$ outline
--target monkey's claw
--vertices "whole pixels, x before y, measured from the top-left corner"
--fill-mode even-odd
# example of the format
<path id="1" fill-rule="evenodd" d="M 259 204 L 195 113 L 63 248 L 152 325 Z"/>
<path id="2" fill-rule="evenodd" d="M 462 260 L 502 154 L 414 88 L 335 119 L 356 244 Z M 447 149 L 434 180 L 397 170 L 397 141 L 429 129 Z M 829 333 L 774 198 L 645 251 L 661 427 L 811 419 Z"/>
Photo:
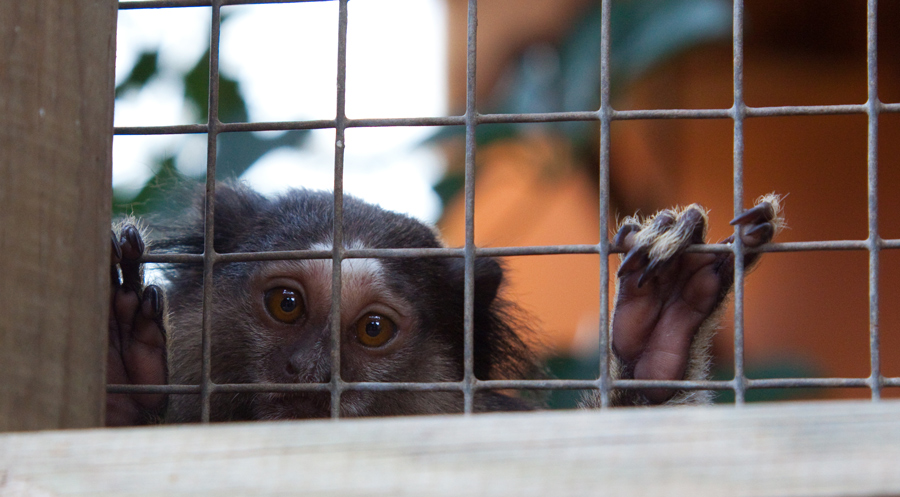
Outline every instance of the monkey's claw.
<path id="1" fill-rule="evenodd" d="M 644 283 L 665 272 L 670 266 L 674 257 L 682 252 L 691 244 L 702 243 L 706 232 L 706 213 L 701 207 L 694 204 L 681 211 L 671 210 L 662 211 L 641 225 L 635 218 L 628 218 L 620 228 L 615 238 L 617 246 L 630 249 L 623 259 L 617 275 L 621 277 L 641 270 L 636 286 L 641 287 Z"/>
<path id="2" fill-rule="evenodd" d="M 773 193 L 760 198 L 754 207 L 745 211 L 733 219 L 729 224 L 740 227 L 741 242 L 748 247 L 757 247 L 772 240 L 777 233 L 783 228 L 783 219 L 781 215 L 780 198 Z M 752 262 L 756 259 L 755 254 L 750 254 L 748 262 Z M 724 241 L 733 242 L 733 235 Z"/>
<path id="3" fill-rule="evenodd" d="M 742 225 L 770 221 L 775 218 L 775 209 L 770 201 L 761 201 L 759 204 L 750 209 L 745 210 L 743 213 L 731 220 L 729 224 L 734 225 Z"/>

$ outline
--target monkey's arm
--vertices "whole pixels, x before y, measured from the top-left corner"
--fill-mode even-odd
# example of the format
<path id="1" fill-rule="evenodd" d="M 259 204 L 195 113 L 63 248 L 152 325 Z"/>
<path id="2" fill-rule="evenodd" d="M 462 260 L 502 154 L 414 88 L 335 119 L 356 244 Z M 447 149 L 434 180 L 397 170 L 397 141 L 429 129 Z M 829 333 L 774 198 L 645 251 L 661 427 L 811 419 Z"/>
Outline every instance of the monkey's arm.
<path id="1" fill-rule="evenodd" d="M 644 221 L 629 217 L 622 224 L 613 242 L 627 251 L 619 268 L 615 304 L 610 331 L 612 357 L 611 374 L 612 378 L 651 380 L 707 380 L 710 359 L 709 350 L 720 310 L 730 291 L 734 278 L 734 257 L 732 253 L 684 253 L 688 245 L 704 243 L 707 226 L 707 212 L 696 204 L 680 210 L 665 210 Z M 777 195 L 767 195 L 758 200 L 756 205 L 731 222 L 740 226 L 742 243 L 748 247 L 756 247 L 770 241 L 782 226 L 781 209 Z M 613 405 L 637 405 L 703 403 L 711 401 L 710 391 L 659 389 L 614 390 L 611 400 Z M 759 259 L 759 254 L 747 254 L 744 263 L 747 270 Z M 584 401 L 588 407 L 599 406 L 599 398 L 595 396 Z M 734 242 L 732 235 L 722 243 Z"/>
<path id="2" fill-rule="evenodd" d="M 127 224 L 111 235 L 111 286 L 109 320 L 109 340 L 107 370 L 107 383 L 133 385 L 165 385 L 167 377 L 166 367 L 165 312 L 165 298 L 161 289 L 153 285 L 144 287 L 142 269 L 139 260 L 144 251 L 144 243 L 138 230 L 133 224 Z M 165 409 L 167 398 L 165 394 L 108 394 L 106 405 L 106 426 L 124 426 L 154 423 L 159 421 Z"/>

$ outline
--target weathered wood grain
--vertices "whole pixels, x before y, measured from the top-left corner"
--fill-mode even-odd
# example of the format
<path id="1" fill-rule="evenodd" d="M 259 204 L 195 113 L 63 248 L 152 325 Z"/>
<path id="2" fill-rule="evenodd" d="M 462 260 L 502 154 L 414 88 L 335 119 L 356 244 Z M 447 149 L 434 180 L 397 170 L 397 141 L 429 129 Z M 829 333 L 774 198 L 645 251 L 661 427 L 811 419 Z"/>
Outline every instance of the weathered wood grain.
<path id="1" fill-rule="evenodd" d="M 26 490 L 41 495 L 441 495 L 456 497 L 474 495 L 543 496 L 587 495 L 792 496 L 861 495 L 900 495 L 900 402 L 888 401 L 879 403 L 859 402 L 752 405 L 737 409 L 731 406 L 477 415 L 469 418 L 448 416 L 340 421 L 307 421 L 6 434 L 0 437 L 0 493 Z"/>
<path id="2" fill-rule="evenodd" d="M 0 0 L 0 430 L 102 426 L 109 251 L 109 232 L 111 204 L 111 156 L 116 10 L 116 0 Z"/>

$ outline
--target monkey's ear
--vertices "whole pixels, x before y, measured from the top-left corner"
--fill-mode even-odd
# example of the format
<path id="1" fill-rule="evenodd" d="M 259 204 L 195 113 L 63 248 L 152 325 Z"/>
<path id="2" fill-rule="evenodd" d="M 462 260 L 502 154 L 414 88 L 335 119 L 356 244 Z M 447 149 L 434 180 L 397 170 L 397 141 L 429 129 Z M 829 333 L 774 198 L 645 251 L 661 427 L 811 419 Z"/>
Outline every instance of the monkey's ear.
<path id="1" fill-rule="evenodd" d="M 476 258 L 475 263 L 475 308 L 487 309 L 495 299 L 502 284 L 504 271 L 502 266 L 495 258 Z M 448 259 L 450 270 L 450 286 L 462 293 L 464 289 L 465 262 L 463 258 Z"/>

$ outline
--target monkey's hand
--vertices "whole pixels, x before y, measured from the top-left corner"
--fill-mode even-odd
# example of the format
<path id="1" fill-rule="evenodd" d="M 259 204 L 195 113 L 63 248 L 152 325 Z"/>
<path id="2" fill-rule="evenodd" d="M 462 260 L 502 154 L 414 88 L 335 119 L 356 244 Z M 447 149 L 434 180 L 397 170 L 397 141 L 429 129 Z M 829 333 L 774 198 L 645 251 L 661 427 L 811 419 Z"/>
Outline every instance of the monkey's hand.
<path id="1" fill-rule="evenodd" d="M 665 210 L 642 222 L 635 218 L 628 218 L 622 224 L 614 240 L 617 246 L 627 250 L 619 268 L 616 303 L 611 327 L 614 362 L 613 374 L 625 379 L 658 380 L 699 380 L 707 378 L 711 339 L 717 325 L 716 312 L 728 295 L 734 279 L 734 253 L 684 253 L 688 245 L 705 243 L 708 218 L 704 209 L 695 204 L 680 210 Z M 783 225 L 779 198 L 774 194 L 761 197 L 755 206 L 737 217 L 730 223 L 739 226 L 742 243 L 748 247 L 756 247 L 770 241 Z M 658 389 L 618 390 L 613 403 L 633 405 L 706 402 L 710 400 L 710 392 Z M 747 254 L 744 262 L 747 269 L 758 260 L 760 254 Z M 733 235 L 721 243 L 733 243 Z"/>
<path id="2" fill-rule="evenodd" d="M 122 227 L 119 234 L 111 232 L 111 288 L 109 318 L 109 339 L 107 373 L 107 384 L 142 385 L 165 385 L 167 377 L 165 328 L 164 330 L 165 299 L 161 288 L 152 285 L 144 287 L 140 258 L 144 251 L 144 244 L 139 231 L 134 225 L 128 224 Z M 127 426 L 158 422 L 165 410 L 167 399 L 166 394 L 108 394 L 106 404 L 106 426 Z"/>

